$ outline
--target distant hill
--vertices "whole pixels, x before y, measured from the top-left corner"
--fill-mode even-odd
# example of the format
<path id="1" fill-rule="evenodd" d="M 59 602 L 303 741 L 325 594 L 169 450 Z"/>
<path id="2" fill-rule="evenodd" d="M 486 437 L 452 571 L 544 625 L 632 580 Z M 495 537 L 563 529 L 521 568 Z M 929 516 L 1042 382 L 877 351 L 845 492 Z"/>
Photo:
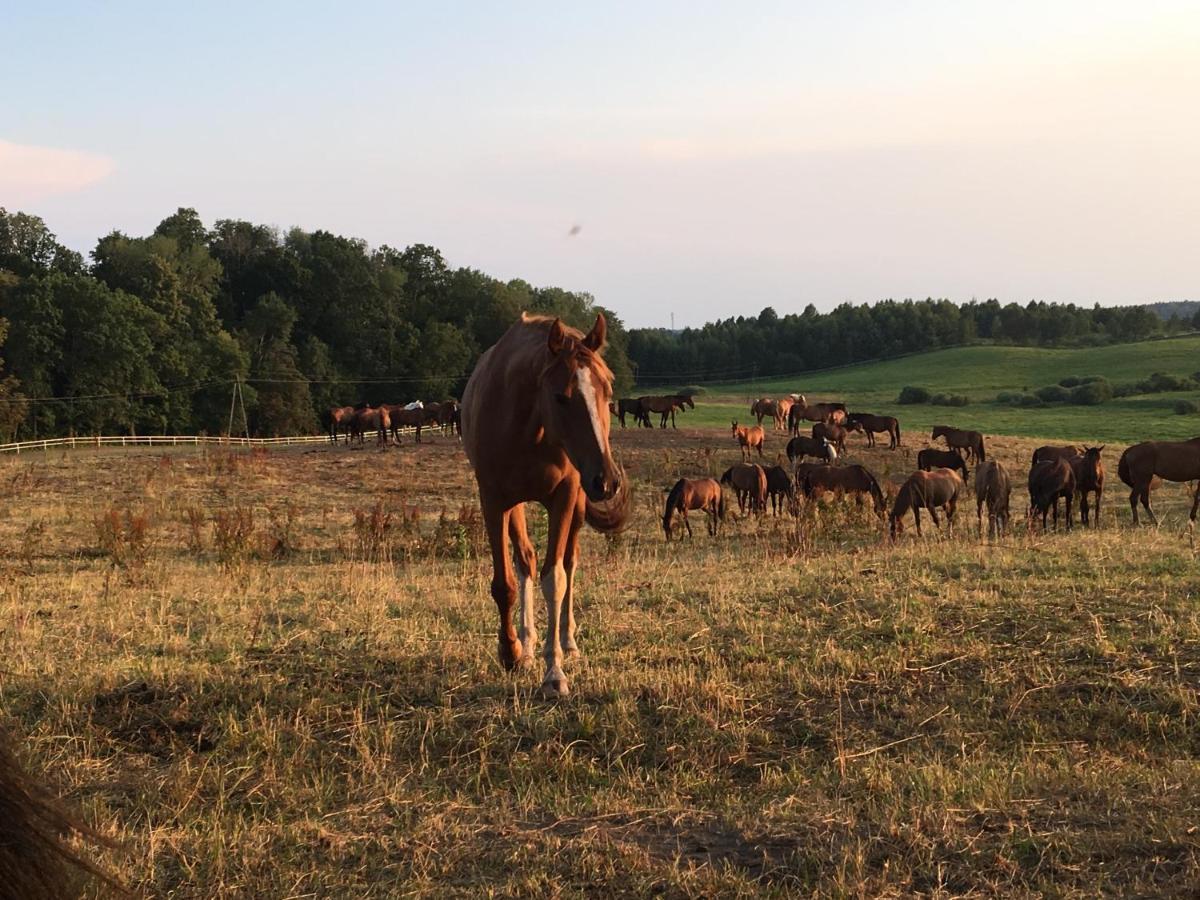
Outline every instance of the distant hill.
<path id="1" fill-rule="evenodd" d="M 1192 319 L 1200 309 L 1200 301 L 1184 301 L 1162 302 L 1145 304 L 1144 305 L 1165 322 L 1175 316 L 1182 320 Z"/>

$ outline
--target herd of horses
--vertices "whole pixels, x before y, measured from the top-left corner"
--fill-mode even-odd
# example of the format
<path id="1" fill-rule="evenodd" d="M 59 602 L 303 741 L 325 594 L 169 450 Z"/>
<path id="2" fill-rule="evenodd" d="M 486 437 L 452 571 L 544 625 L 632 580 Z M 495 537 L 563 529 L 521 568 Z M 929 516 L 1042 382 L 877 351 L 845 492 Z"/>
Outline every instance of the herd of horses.
<path id="1" fill-rule="evenodd" d="M 400 429 L 407 427 L 415 427 L 415 440 L 420 443 L 423 428 L 439 428 L 444 433 L 461 433 L 461 411 L 457 401 L 451 399 L 424 403 L 418 401 L 407 404 L 389 404 L 334 407 L 328 411 L 328 432 L 331 443 L 337 443 L 341 432 L 347 444 L 356 439 L 361 444 L 365 442 L 365 434 L 375 431 L 377 443 L 383 445 L 388 444 L 389 434 L 393 443 L 400 444 Z"/>
<path id="2" fill-rule="evenodd" d="M 617 416 L 622 428 L 626 428 L 626 416 L 631 417 L 634 425 L 649 428 L 653 427 L 650 417 L 651 413 L 660 415 L 660 428 L 665 428 L 669 418 L 672 428 L 676 428 L 675 412 L 695 408 L 694 398 L 688 394 L 675 394 L 673 395 L 651 395 L 634 398 L 621 398 L 609 402 L 609 409 L 612 414 Z"/>

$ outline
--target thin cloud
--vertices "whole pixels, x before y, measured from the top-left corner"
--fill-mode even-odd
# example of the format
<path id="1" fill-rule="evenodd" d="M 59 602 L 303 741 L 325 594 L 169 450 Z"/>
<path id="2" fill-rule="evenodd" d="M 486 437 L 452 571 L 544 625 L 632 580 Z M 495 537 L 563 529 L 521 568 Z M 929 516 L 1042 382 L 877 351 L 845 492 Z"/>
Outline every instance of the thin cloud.
<path id="1" fill-rule="evenodd" d="M 114 161 L 104 156 L 81 151 L 26 145 L 0 140 L 0 205 L 17 206 L 55 195 L 77 191 L 96 183 L 109 176 L 115 169 Z"/>

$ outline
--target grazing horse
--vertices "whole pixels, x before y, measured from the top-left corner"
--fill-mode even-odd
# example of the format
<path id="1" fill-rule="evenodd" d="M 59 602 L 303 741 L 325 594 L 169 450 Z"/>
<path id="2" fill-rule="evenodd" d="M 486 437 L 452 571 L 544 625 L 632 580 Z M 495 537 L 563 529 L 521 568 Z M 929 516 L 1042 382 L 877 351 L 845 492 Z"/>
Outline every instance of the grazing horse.
<path id="1" fill-rule="evenodd" d="M 690 538 L 692 534 L 687 515 L 688 510 L 701 510 L 707 514 L 709 534 L 715 537 L 718 533 L 719 523 L 725 519 L 726 509 L 724 494 L 720 485 L 715 479 L 707 478 L 692 480 L 681 477 L 669 492 L 665 505 L 662 524 L 666 539 L 670 540 L 672 536 L 672 521 L 676 512 L 678 512 Z"/>
<path id="2" fill-rule="evenodd" d="M 838 424 L 819 422 L 812 426 L 812 438 L 820 440 L 825 440 L 834 446 L 839 454 L 846 454 L 846 439 L 850 428 Z M 858 428 L 853 430 L 862 430 Z"/>
<path id="3" fill-rule="evenodd" d="M 1159 522 L 1150 504 L 1150 491 L 1154 477 L 1176 482 L 1200 480 L 1200 436 L 1187 441 L 1177 442 L 1143 442 L 1128 448 L 1121 456 L 1118 465 L 1118 474 L 1121 480 L 1131 488 L 1130 501 L 1133 523 L 1139 524 L 1137 505 L 1139 499 L 1153 524 Z M 1194 521 L 1200 508 L 1200 484 L 1198 484 L 1189 517 L 1189 521 Z"/>
<path id="4" fill-rule="evenodd" d="M 765 439 L 765 430 L 760 426 L 740 426 L 733 420 L 731 433 L 738 443 L 742 453 L 743 461 L 749 460 L 751 449 L 757 449 L 759 456 L 763 457 L 763 447 Z"/>
<path id="5" fill-rule="evenodd" d="M 1055 531 L 1058 527 L 1058 498 L 1064 498 L 1066 505 L 1066 529 L 1071 531 L 1072 521 L 1072 503 L 1076 488 L 1075 476 L 1071 463 L 1064 459 L 1049 459 L 1037 462 L 1031 467 L 1028 479 L 1028 488 L 1030 500 L 1029 515 L 1032 524 L 1038 514 L 1042 515 L 1042 532 L 1045 532 L 1047 517 L 1052 509 Z"/>
<path id="6" fill-rule="evenodd" d="M 645 396 L 636 398 L 642 413 L 647 416 L 652 412 L 661 414 L 660 428 L 665 428 L 669 417 L 673 428 L 676 427 L 674 414 L 677 409 L 694 408 L 694 402 L 690 396 L 682 395 L 666 395 L 662 396 Z"/>
<path id="7" fill-rule="evenodd" d="M 988 537 L 992 538 L 998 535 L 1002 535 L 1007 528 L 1009 518 L 1011 483 L 1008 473 L 1001 463 L 994 459 L 985 461 L 977 467 L 975 475 L 975 491 L 977 503 L 977 519 L 981 536 L 982 534 L 982 513 L 985 502 L 988 509 L 989 520 Z"/>
<path id="8" fill-rule="evenodd" d="M 981 462 L 986 459 L 986 455 L 983 435 L 976 431 L 964 430 L 942 425 L 935 425 L 932 430 L 932 439 L 936 440 L 940 437 L 944 438 L 948 448 L 965 451 L 967 459 Z"/>
<path id="9" fill-rule="evenodd" d="M 1068 461 L 1078 456 L 1082 456 L 1086 450 L 1082 447 L 1071 445 L 1062 446 L 1046 445 L 1036 449 L 1032 455 L 1031 465 L 1046 460 L 1066 459 Z"/>
<path id="10" fill-rule="evenodd" d="M 377 444 L 386 445 L 391 424 L 389 408 L 385 405 L 376 408 L 366 407 L 356 411 L 350 421 L 349 438 L 357 437 L 360 444 L 365 443 L 365 433 L 374 428 L 377 432 Z"/>
<path id="11" fill-rule="evenodd" d="M 827 463 L 834 463 L 837 458 L 837 450 L 828 440 L 812 437 L 798 436 L 790 439 L 786 447 L 786 453 L 789 460 L 794 463 L 802 459 L 806 456 L 811 456 Z"/>
<path id="12" fill-rule="evenodd" d="M 893 541 L 903 529 L 902 518 L 908 511 L 912 511 L 918 536 L 921 536 L 920 509 L 928 509 L 935 525 L 940 528 L 937 512 L 938 508 L 945 508 L 948 525 L 951 529 L 959 495 L 964 485 L 962 478 L 954 470 L 942 468 L 929 471 L 917 471 L 907 479 L 898 492 L 889 520 L 889 535 Z"/>
<path id="13" fill-rule="evenodd" d="M 741 463 L 726 470 L 719 479 L 720 485 L 729 484 L 734 491 L 739 507 L 739 514 L 744 516 L 748 506 L 752 512 L 764 514 L 767 494 L 767 479 L 765 469 L 758 464 Z"/>
<path id="14" fill-rule="evenodd" d="M 824 422 L 834 424 L 842 424 L 847 417 L 846 407 L 844 403 L 832 402 L 823 402 L 810 405 L 804 395 L 794 395 L 794 402 L 788 412 L 788 430 L 795 435 L 799 434 L 800 423 L 805 420 L 816 422 Z"/>
<path id="15" fill-rule="evenodd" d="M 760 398 L 751 405 L 750 414 L 756 416 L 758 426 L 762 425 L 764 418 L 773 418 L 775 430 L 783 430 L 785 420 L 784 413 L 781 409 L 780 402 L 769 398 Z"/>
<path id="16" fill-rule="evenodd" d="M 422 428 L 427 424 L 427 419 L 424 406 L 410 405 L 412 408 L 402 404 L 392 404 L 385 407 L 390 417 L 390 426 L 393 440 L 398 446 L 400 442 L 400 428 L 410 426 L 415 428 L 415 443 L 421 443 Z"/>
<path id="17" fill-rule="evenodd" d="M 876 443 L 874 435 L 878 433 L 888 433 L 890 440 L 889 449 L 895 449 L 901 444 L 901 435 L 899 423 L 896 417 L 876 415 L 864 413 L 848 413 L 846 421 L 847 428 L 856 423 L 860 425 L 867 438 L 868 447 L 874 447 Z"/>
<path id="18" fill-rule="evenodd" d="M 863 466 L 855 464 L 846 466 L 819 465 L 808 468 L 800 482 L 804 496 L 809 499 L 815 499 L 825 493 L 832 493 L 839 496 L 843 496 L 848 493 L 854 494 L 857 505 L 861 507 L 864 495 L 868 495 L 872 498 L 875 514 L 882 519 L 886 511 L 886 503 L 884 494 L 875 476 Z"/>
<path id="19" fill-rule="evenodd" d="M 927 471 L 938 468 L 945 468 L 957 470 L 961 470 L 964 484 L 969 477 L 968 467 L 960 454 L 952 450 L 945 451 L 934 448 L 926 448 L 917 453 L 918 470 Z"/>
<path id="20" fill-rule="evenodd" d="M 1095 505 L 1094 526 L 1100 527 L 1100 513 L 1105 475 L 1101 455 L 1104 446 L 1102 446 L 1085 448 L 1083 453 L 1073 457 L 1069 462 L 1073 470 L 1082 523 L 1086 527 L 1089 523 L 1089 507 L 1088 498 L 1090 493 L 1095 493 Z"/>
<path id="21" fill-rule="evenodd" d="M 338 432 L 340 428 L 345 434 L 349 443 L 349 430 L 350 422 L 356 411 L 352 406 L 332 407 L 328 413 L 330 441 L 336 444 L 338 439 Z"/>
<path id="22" fill-rule="evenodd" d="M 786 511 L 790 511 L 794 516 L 797 512 L 795 485 L 787 470 L 777 465 L 766 469 L 766 487 L 767 495 L 770 501 L 773 515 L 777 516 Z"/>
<path id="23" fill-rule="evenodd" d="M 536 643 L 533 596 L 536 556 L 526 528 L 525 502 L 540 502 L 548 511 L 547 552 L 540 572 L 547 613 L 547 629 L 543 652 L 546 668 L 541 691 L 548 697 L 564 696 L 570 690 L 562 666 L 564 655 L 575 655 L 574 578 L 578 557 L 580 528 L 585 521 L 601 532 L 615 532 L 625 526 L 631 512 L 630 492 L 609 448 L 609 418 L 602 414 L 611 396 L 612 374 L 600 355 L 606 336 L 606 318 L 599 314 L 587 336 L 556 319 L 525 314 L 478 361 L 462 397 L 462 441 L 479 486 L 481 510 L 492 553 L 493 573 L 491 593 L 499 612 L 498 646 L 500 662 L 509 670 L 532 661 Z M 513 627 L 512 608 L 521 596 L 521 635 Z M 510 539 L 515 548 L 519 587 L 510 552 Z"/>
<path id="24" fill-rule="evenodd" d="M 626 428 L 626 415 L 631 415 L 635 424 L 649 428 L 653 428 L 648 415 L 642 407 L 640 400 L 636 398 L 619 398 L 614 405 L 610 402 L 610 408 L 618 417 L 622 429 Z"/>

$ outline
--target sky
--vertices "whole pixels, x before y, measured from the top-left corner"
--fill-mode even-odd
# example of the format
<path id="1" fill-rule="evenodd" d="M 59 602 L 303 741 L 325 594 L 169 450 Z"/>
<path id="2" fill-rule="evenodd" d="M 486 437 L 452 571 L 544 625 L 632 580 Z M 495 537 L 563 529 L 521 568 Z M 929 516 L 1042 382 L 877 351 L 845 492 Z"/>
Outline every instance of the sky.
<path id="1" fill-rule="evenodd" d="M 773 306 L 780 314 L 895 297 L 1127 303 L 1200 298 L 1200 5 L 1193 2 L 887 2 L 803 3 L 609 2 L 275 3 L 0 3 L 0 206 L 41 215 L 64 243 L 86 252 L 111 229 L 143 235 L 179 206 L 194 206 L 208 225 L 221 218 L 331 231 L 397 247 L 419 242 L 439 246 L 450 264 L 590 293 L 633 326 L 686 326 Z"/>

